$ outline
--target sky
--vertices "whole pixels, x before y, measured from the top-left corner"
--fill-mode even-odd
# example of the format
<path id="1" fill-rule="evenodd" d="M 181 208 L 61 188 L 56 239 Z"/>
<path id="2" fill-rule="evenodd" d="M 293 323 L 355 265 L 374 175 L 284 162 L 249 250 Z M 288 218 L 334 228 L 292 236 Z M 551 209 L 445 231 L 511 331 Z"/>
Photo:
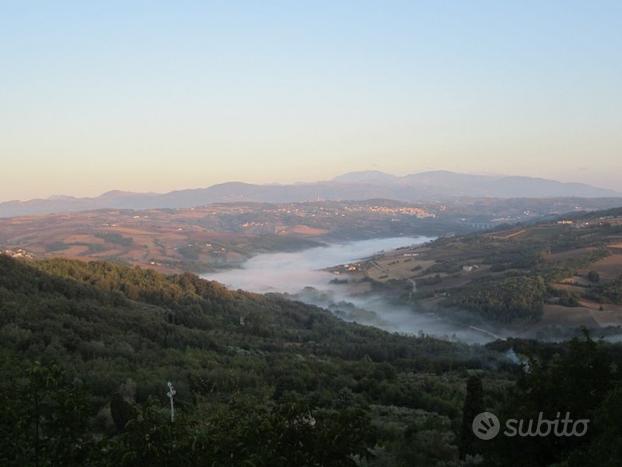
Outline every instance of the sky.
<path id="1" fill-rule="evenodd" d="M 622 1 L 388 1 L 183 1 L 0 1 L 0 201 L 62 194 L 88 196 L 114 189 L 162 192 L 235 180 L 262 183 L 324 180 L 351 170 L 381 170 L 397 175 L 439 169 L 478 173 L 526 175 L 585 182 L 616 189 L 622 187 Z"/>

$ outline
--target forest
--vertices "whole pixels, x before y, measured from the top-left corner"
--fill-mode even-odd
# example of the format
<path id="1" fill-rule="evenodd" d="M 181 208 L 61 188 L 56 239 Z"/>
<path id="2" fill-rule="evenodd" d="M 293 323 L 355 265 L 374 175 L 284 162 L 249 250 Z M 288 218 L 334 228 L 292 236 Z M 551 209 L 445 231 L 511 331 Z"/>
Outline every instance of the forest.
<path id="1" fill-rule="evenodd" d="M 0 255 L 0 395 L 3 401 L 0 422 L 0 464 L 8 466 L 179 466 L 376 466 L 547 465 L 566 461 L 567 465 L 611 465 L 622 458 L 620 450 L 604 449 L 611 440 L 619 440 L 619 428 L 612 417 L 621 410 L 619 375 L 622 353 L 619 346 L 591 340 L 589 335 L 567 344 L 541 344 L 530 341 L 497 342 L 486 346 L 473 346 L 421 336 L 399 335 L 340 320 L 325 310 L 275 296 L 234 291 L 191 274 L 169 275 L 111 263 L 63 260 L 21 261 Z M 503 441 L 485 444 L 473 439 L 468 420 L 474 412 L 486 409 L 502 414 L 534 414 L 541 406 L 550 411 L 570 410 L 594 420 L 594 430 L 585 438 L 564 443 L 524 440 L 525 462 L 511 464 L 508 457 L 515 447 Z M 510 350 L 519 353 L 531 370 L 507 357 Z M 171 413 L 168 382 L 174 386 L 174 420 Z"/>

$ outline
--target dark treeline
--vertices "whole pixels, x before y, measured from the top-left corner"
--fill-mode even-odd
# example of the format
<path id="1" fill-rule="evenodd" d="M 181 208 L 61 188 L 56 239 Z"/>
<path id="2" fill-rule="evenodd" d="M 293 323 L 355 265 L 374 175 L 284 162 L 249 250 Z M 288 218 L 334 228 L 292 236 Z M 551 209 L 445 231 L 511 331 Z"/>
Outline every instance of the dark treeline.
<path id="1" fill-rule="evenodd" d="M 622 465 L 622 426 L 619 421 L 622 416 L 622 348 L 592 340 L 586 331 L 584 336 L 563 344 L 537 344 L 533 342 L 517 341 L 499 344 L 504 347 L 512 345 L 530 355 L 528 362 L 518 376 L 517 380 L 502 397 L 487 401 L 478 407 L 478 398 L 467 395 L 464 413 L 471 413 L 491 410 L 500 417 L 502 433 L 508 429 L 505 423 L 508 419 L 525 420 L 518 433 L 532 433 L 526 436 L 506 436 L 502 434 L 490 441 L 479 441 L 470 432 L 466 438 L 465 454 L 471 454 L 485 466 L 498 466 L 534 467 L 543 466 L 585 467 L 617 466 Z M 565 427 L 560 423 L 556 428 L 552 424 L 548 436 L 534 436 L 539 418 L 549 421 L 563 420 L 567 413 L 572 423 Z M 577 423 L 575 432 L 582 436 L 569 436 L 577 420 L 588 420 L 584 434 Z M 546 433 L 547 425 L 543 425 L 539 433 Z M 566 432 L 565 436 L 555 436 L 555 430 L 559 433 Z"/>
<path id="2" fill-rule="evenodd" d="M 161 466 L 291 466 L 458 466 L 479 458 L 492 465 L 506 454 L 505 446 L 465 444 L 463 413 L 467 380 L 482 380 L 482 405 L 505 412 L 521 401 L 506 394 L 532 394 L 524 388 L 546 379 L 551 363 L 567 357 L 576 362 L 572 348 L 517 342 L 512 344 L 523 354 L 535 354 L 543 369 L 535 374 L 539 379 L 524 383 L 525 373 L 503 356 L 506 348 L 471 347 L 424 337 L 403 336 L 341 321 L 324 310 L 275 296 L 233 291 L 190 274 L 165 276 L 155 272 L 106 263 L 86 263 L 64 260 L 20 262 L 0 255 L 0 396 L 3 402 L 0 423 L 0 466 L 76 466 L 80 465 Z M 589 396 L 589 380 L 603 375 L 562 366 L 549 380 L 560 381 L 561 375 L 583 381 L 577 400 Z M 616 373 L 608 373 L 608 379 L 586 412 L 596 417 L 606 400 L 615 402 Z M 592 343 L 580 355 L 602 354 L 610 365 L 622 363 L 614 352 Z M 175 385 L 176 420 L 170 421 L 167 381 Z M 580 446 L 591 449 L 606 438 L 593 436 Z M 559 452 L 550 459 L 565 459 Z"/>

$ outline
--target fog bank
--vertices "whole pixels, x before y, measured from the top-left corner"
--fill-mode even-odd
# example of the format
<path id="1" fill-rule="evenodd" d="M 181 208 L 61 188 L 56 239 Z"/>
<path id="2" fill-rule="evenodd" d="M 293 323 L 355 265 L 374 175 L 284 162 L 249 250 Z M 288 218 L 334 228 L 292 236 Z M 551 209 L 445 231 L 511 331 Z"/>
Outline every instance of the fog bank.
<path id="1" fill-rule="evenodd" d="M 422 333 L 442 338 L 455 339 L 467 342 L 481 342 L 491 340 L 466 327 L 444 321 L 434 314 L 418 312 L 410 307 L 391 305 L 379 295 L 367 296 L 355 296 L 347 285 L 331 283 L 335 276 L 321 269 L 341 264 L 354 262 L 384 250 L 391 250 L 400 247 L 421 244 L 433 239 L 426 237 L 398 237 L 392 238 L 375 239 L 325 245 L 297 252 L 261 254 L 248 260 L 239 268 L 216 273 L 204 274 L 204 278 L 218 281 L 233 289 L 240 289 L 261 293 L 273 292 L 295 295 L 296 299 L 307 303 L 324 307 L 344 319 L 375 326 L 389 331 L 418 334 Z"/>

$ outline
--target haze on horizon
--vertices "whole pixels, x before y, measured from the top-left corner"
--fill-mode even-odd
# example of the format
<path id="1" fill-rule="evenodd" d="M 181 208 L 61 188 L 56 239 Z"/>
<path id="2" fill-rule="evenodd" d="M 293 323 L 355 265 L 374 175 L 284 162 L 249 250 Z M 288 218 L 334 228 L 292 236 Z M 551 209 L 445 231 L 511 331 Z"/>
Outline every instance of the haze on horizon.
<path id="1" fill-rule="evenodd" d="M 398 175 L 436 169 L 473 173 L 525 175 L 580 182 L 620 190 L 622 178 L 622 3 L 614 1 L 477 2 L 477 8 L 468 2 L 252 2 L 61 2 L 14 2 L 4 5 L 0 21 L 0 154 L 3 170 L 0 201 L 57 195 L 94 196 L 113 189 L 162 192 L 235 180 L 262 183 L 326 180 L 352 170 L 379 170 Z"/>

